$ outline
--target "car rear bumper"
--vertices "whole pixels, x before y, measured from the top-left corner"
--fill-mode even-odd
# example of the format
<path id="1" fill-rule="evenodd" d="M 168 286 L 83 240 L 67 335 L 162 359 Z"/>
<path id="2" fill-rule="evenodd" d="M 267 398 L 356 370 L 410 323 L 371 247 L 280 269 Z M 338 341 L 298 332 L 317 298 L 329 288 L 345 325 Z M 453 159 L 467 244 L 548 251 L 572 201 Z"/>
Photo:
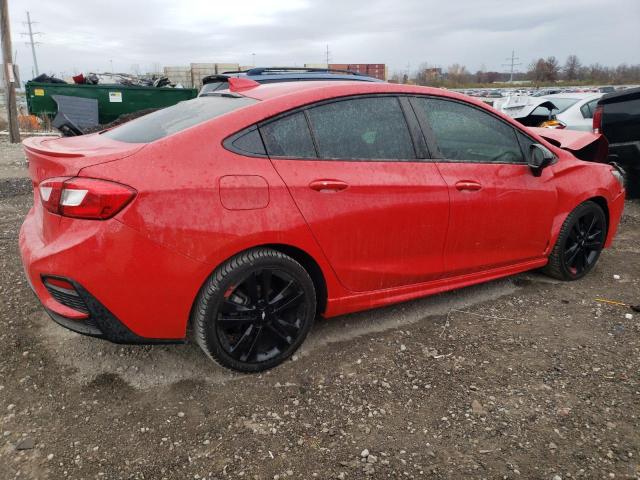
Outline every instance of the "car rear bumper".
<path id="1" fill-rule="evenodd" d="M 166 339 L 146 338 L 135 334 L 94 297 L 79 284 L 70 279 L 64 279 L 73 284 L 78 296 L 86 307 L 87 312 L 85 318 L 71 318 L 59 312 L 59 305 L 51 304 L 52 308 L 43 307 L 52 320 L 62 327 L 80 334 L 104 339 L 119 344 L 153 344 L 184 343 L 184 339 Z"/>
<path id="2" fill-rule="evenodd" d="M 42 217 L 32 209 L 23 223 L 19 238 L 20 251 L 26 276 L 33 291 L 52 319 L 66 328 L 83 334 L 106 339 L 118 343 L 174 343 L 184 341 L 191 306 L 202 283 L 210 271 L 205 265 L 161 246 L 116 220 L 101 221 L 75 220 L 60 217 L 60 223 L 65 223 L 52 236 L 43 234 Z M 73 290 L 66 290 L 66 295 L 59 295 L 43 282 L 45 278 L 59 279 L 73 285 Z"/>

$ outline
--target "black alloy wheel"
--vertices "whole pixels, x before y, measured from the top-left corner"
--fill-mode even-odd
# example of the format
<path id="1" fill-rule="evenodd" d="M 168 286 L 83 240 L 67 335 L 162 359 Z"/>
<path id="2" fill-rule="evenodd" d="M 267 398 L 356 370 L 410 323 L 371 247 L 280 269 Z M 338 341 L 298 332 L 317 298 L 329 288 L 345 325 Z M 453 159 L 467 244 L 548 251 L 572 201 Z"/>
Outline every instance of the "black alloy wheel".
<path id="1" fill-rule="evenodd" d="M 316 301 L 313 283 L 304 268 L 293 259 L 279 252 L 268 249 L 257 249 L 236 256 L 216 270 L 199 295 L 193 317 L 196 339 L 206 353 L 223 366 L 245 372 L 261 371 L 277 365 L 290 356 L 299 346 L 307 335 L 315 316 Z"/>
<path id="2" fill-rule="evenodd" d="M 284 271 L 267 268 L 252 271 L 240 282 L 228 289 L 220 306 L 215 324 L 218 337 L 226 352 L 235 359 L 242 362 L 257 363 L 272 359 L 280 355 L 293 345 L 301 333 L 304 324 L 305 304 L 305 292 L 295 279 Z"/>
<path id="3" fill-rule="evenodd" d="M 555 246 L 549 258 L 549 262 L 545 269 L 547 273 L 556 278 L 564 280 L 576 280 L 583 277 L 595 266 L 605 243 L 607 231 L 607 221 L 603 210 L 596 202 L 587 201 L 577 207 L 567 218 L 562 228 Z"/>
<path id="4" fill-rule="evenodd" d="M 602 249 L 604 242 L 604 220 L 597 215 L 595 211 L 589 211 L 577 219 L 570 230 L 565 245 L 563 257 L 566 268 L 573 276 L 580 276 L 586 271 L 590 270 L 595 263 Z"/>

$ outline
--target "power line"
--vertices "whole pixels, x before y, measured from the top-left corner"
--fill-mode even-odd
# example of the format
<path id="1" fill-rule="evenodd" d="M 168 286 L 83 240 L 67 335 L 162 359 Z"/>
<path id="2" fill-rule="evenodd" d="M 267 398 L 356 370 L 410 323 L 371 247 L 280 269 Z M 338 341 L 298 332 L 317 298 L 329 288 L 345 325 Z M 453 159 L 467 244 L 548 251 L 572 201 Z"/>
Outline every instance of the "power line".
<path id="1" fill-rule="evenodd" d="M 33 23 L 34 24 L 38 22 L 32 22 L 30 18 L 30 12 L 28 11 L 26 12 L 27 18 L 27 22 L 23 22 L 28 28 L 28 32 L 21 33 L 21 35 L 27 35 L 29 38 L 29 42 L 27 42 L 31 47 L 35 72 L 35 76 L 39 76 L 39 72 L 35 47 L 41 43 L 34 41 L 34 36 L 41 35 L 43 34 L 40 32 L 34 32 L 32 28 Z"/>
<path id="2" fill-rule="evenodd" d="M 326 60 L 327 68 L 328 68 L 330 61 L 330 53 L 329 46 L 327 43 L 326 48 Z"/>
<path id="3" fill-rule="evenodd" d="M 516 61 L 520 58 L 515 56 L 515 52 L 516 51 L 512 50 L 512 54 L 510 58 L 506 58 L 505 60 L 510 61 L 510 63 L 504 64 L 501 65 L 504 66 L 509 66 L 510 68 L 510 82 L 513 82 L 514 67 L 522 65 L 522 63 L 516 63 Z"/>

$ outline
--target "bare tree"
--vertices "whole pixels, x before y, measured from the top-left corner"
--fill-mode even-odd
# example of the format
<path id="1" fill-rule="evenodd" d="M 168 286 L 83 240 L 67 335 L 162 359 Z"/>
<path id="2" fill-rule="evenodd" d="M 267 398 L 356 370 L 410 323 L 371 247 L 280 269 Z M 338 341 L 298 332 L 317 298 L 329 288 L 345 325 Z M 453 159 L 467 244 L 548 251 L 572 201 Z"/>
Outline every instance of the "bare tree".
<path id="1" fill-rule="evenodd" d="M 465 66 L 457 63 L 454 63 L 447 68 L 447 73 L 448 79 L 451 83 L 456 84 L 461 84 L 469 81 L 471 76 Z"/>
<path id="2" fill-rule="evenodd" d="M 572 54 L 567 57 L 563 70 L 565 79 L 571 81 L 579 79 L 579 75 L 581 70 L 581 63 L 576 55 Z"/>
<path id="3" fill-rule="evenodd" d="M 528 76 L 530 80 L 537 82 L 541 82 L 545 81 L 545 62 L 543 58 L 539 58 L 530 64 L 529 69 Z"/>
<path id="4" fill-rule="evenodd" d="M 557 80 L 560 68 L 557 60 L 555 56 L 551 56 L 546 59 L 540 58 L 532 63 L 529 68 L 529 78 L 537 82 L 544 82 L 555 81 Z"/>
<path id="5" fill-rule="evenodd" d="M 555 56 L 550 56 L 545 60 L 546 72 L 548 81 L 554 81 L 558 79 L 560 69 L 558 61 Z"/>

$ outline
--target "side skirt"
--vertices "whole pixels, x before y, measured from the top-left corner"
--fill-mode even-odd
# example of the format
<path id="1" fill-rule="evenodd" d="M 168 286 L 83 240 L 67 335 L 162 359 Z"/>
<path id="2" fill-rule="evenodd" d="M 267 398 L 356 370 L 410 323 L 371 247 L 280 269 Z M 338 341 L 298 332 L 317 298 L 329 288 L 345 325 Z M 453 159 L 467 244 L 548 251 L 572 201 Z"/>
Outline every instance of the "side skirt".
<path id="1" fill-rule="evenodd" d="M 542 258 L 504 267 L 441 279 L 430 282 L 362 293 L 355 294 L 328 300 L 324 317 L 330 317 L 375 308 L 461 288 L 542 267 L 547 264 L 548 258 Z"/>

